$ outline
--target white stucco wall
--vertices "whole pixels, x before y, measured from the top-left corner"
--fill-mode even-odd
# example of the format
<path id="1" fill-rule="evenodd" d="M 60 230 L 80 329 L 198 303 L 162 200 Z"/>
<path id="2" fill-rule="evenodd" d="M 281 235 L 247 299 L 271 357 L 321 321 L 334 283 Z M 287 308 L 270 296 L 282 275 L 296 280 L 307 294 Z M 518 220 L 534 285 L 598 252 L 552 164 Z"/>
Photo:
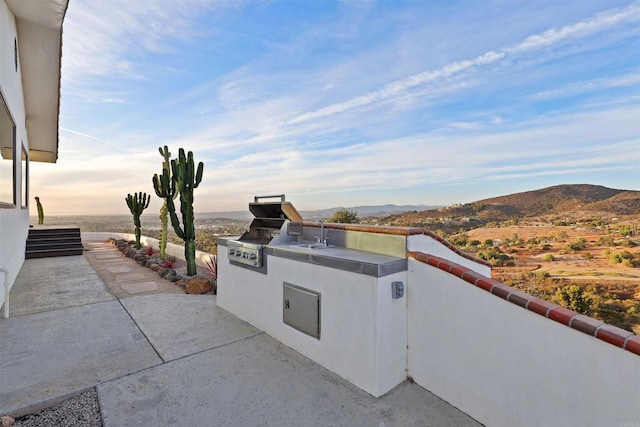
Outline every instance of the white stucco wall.
<path id="1" fill-rule="evenodd" d="M 407 252 L 421 252 L 443 258 L 471 269 L 474 271 L 487 277 L 491 277 L 491 267 L 464 257 L 460 255 L 432 237 L 425 235 L 413 235 L 407 237 Z"/>
<path id="2" fill-rule="evenodd" d="M 391 295 L 391 281 L 406 281 L 406 272 L 398 273 L 379 278 L 272 256 L 268 256 L 268 276 L 229 264 L 226 247 L 218 246 L 218 305 L 260 329 L 356 385 L 374 396 L 380 396 L 406 379 L 406 298 L 392 300 Z M 321 293 L 321 336 L 319 340 L 303 333 L 283 323 L 283 281 Z"/>
<path id="3" fill-rule="evenodd" d="M 408 333 L 409 341 L 408 364 L 409 373 L 417 383 L 488 426 L 611 426 L 640 425 L 640 360 L 638 356 L 505 301 L 452 275 L 410 258 L 409 263 L 410 293 L 408 319 Z"/>
<path id="4" fill-rule="evenodd" d="M 14 39 L 16 35 L 16 28 L 14 16 L 9 10 L 4 0 L 0 0 L 0 58 L 0 90 L 16 126 L 17 150 L 13 153 L 17 158 L 14 181 L 15 185 L 14 191 L 20 199 L 22 181 L 22 165 L 19 161 L 21 140 L 28 150 L 28 143 L 25 124 L 24 100 L 19 68 L 16 73 L 14 61 Z M 28 231 L 28 210 L 18 206 L 11 208 L 0 207 L 0 268 L 7 271 L 5 280 L 8 285 L 12 285 L 24 261 L 25 244 Z M 4 292 L 0 292 L 0 304 L 4 304 Z M 0 160 L 4 162 L 8 160 Z"/>

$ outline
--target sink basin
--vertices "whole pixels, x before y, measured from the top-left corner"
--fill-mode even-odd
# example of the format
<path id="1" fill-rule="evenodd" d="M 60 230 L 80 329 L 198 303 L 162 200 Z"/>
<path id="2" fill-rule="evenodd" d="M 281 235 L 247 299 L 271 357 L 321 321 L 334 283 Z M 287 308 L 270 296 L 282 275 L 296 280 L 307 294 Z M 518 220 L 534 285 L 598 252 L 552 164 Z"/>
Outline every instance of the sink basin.
<path id="1" fill-rule="evenodd" d="M 291 247 L 301 248 L 310 249 L 321 249 L 330 248 L 334 246 L 332 245 L 327 245 L 320 243 L 299 243 L 291 245 Z"/>

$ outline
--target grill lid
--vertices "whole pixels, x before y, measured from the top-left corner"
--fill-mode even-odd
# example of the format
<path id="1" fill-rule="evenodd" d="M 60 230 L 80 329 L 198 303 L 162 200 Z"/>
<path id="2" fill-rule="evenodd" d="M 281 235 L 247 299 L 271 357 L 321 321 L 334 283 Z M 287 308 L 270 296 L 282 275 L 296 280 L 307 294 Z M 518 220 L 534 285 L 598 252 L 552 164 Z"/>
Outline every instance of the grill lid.
<path id="1" fill-rule="evenodd" d="M 285 194 L 280 195 L 262 196 L 254 196 L 254 203 L 249 203 L 249 210 L 256 218 L 269 219 L 287 219 L 291 221 L 298 222 L 302 222 L 302 217 L 292 204 L 289 202 L 285 201 Z M 280 201 L 260 202 L 261 199 L 273 199 L 278 197 Z"/>

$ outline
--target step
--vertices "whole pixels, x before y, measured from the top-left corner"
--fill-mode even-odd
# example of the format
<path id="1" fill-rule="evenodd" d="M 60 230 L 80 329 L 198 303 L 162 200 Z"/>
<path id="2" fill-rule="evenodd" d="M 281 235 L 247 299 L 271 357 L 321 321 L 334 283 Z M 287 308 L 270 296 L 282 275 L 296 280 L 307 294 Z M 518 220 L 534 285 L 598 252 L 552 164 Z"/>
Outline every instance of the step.
<path id="1" fill-rule="evenodd" d="M 62 229 L 30 229 L 28 235 L 31 238 L 41 238 L 59 236 L 80 236 L 80 229 L 78 228 L 72 229 L 74 228 L 64 228 Z"/>
<path id="2" fill-rule="evenodd" d="M 80 249 L 55 249 L 53 250 L 41 250 L 26 252 L 25 254 L 25 258 L 28 259 L 52 257 L 67 256 L 82 255 L 84 250 Z"/>
<path id="3" fill-rule="evenodd" d="M 70 237 L 51 237 L 32 239 L 34 238 L 27 238 L 27 245 L 32 244 L 68 243 L 79 243 L 82 241 L 80 237 L 76 236 Z"/>
<path id="4" fill-rule="evenodd" d="M 27 241 L 26 248 L 26 252 L 41 250 L 62 249 L 83 249 L 82 243 L 79 241 L 54 241 L 42 243 L 38 242 L 33 242 Z"/>
<path id="5" fill-rule="evenodd" d="M 26 242 L 25 259 L 63 256 L 82 255 L 84 249 L 82 245 L 80 228 L 75 226 L 35 226 L 29 229 L 28 237 Z"/>

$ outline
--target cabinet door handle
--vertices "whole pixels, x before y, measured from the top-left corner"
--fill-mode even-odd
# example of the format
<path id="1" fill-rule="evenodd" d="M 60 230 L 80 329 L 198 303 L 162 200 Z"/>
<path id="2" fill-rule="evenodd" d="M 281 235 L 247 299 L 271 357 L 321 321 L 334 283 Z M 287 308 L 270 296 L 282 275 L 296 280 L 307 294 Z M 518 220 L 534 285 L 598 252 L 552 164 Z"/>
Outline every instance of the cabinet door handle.
<path id="1" fill-rule="evenodd" d="M 286 300 L 284 301 L 285 309 L 289 309 L 290 307 L 289 300 Z"/>

